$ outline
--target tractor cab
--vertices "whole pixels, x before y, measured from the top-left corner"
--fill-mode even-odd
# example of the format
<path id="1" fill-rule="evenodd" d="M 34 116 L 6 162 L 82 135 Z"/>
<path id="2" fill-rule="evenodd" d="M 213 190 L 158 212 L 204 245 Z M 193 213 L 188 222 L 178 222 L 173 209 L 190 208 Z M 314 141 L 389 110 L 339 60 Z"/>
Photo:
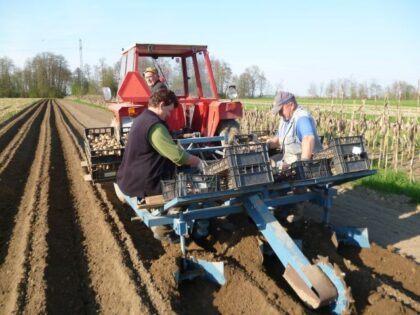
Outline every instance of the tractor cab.
<path id="1" fill-rule="evenodd" d="M 115 114 L 114 126 L 120 129 L 129 129 L 134 118 L 140 114 L 147 106 L 151 91 L 143 75 L 147 67 L 154 67 L 158 70 L 159 80 L 177 95 L 181 106 L 175 109 L 167 120 L 170 131 L 198 132 L 203 136 L 209 136 L 220 135 L 224 133 L 234 134 L 239 132 L 239 124 L 235 119 L 242 117 L 242 104 L 232 98 L 228 100 L 219 100 L 207 46 L 195 45 L 142 44 L 136 44 L 122 52 L 120 76 L 116 103 L 110 103 L 109 107 Z"/>

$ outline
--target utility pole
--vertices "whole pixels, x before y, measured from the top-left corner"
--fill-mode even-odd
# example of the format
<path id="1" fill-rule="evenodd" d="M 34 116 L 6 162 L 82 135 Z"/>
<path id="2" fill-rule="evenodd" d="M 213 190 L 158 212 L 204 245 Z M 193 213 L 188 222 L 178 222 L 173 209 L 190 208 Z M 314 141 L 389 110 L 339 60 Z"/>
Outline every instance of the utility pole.
<path id="1" fill-rule="evenodd" d="M 80 95 L 82 94 L 82 90 L 83 74 L 83 63 L 82 46 L 82 41 L 83 40 L 79 39 L 79 48 L 80 64 L 79 68 L 80 72 Z"/>

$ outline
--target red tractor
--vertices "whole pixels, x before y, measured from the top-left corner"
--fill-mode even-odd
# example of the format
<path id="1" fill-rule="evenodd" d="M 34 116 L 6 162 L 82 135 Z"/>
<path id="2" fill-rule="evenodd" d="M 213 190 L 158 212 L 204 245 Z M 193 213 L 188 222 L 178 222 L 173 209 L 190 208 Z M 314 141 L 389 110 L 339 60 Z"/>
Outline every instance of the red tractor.
<path id="1" fill-rule="evenodd" d="M 170 131 L 176 133 L 195 133 L 199 132 L 201 136 L 212 136 L 225 135 L 231 143 L 234 135 L 239 133 L 239 123 L 235 120 L 243 115 L 243 105 L 238 101 L 232 100 L 237 97 L 235 86 L 230 86 L 227 93 L 230 100 L 219 100 L 208 51 L 207 46 L 193 45 L 145 44 L 136 44 L 122 52 L 120 76 L 120 80 L 117 95 L 117 102 L 110 103 L 109 107 L 113 110 L 115 117 L 113 124 L 119 137 L 130 128 L 134 118 L 140 114 L 146 108 L 151 92 L 143 76 L 145 69 L 152 66 L 158 69 L 160 80 L 166 84 L 170 90 L 174 91 L 182 105 L 175 109 L 167 120 Z M 104 95 L 106 100 L 110 100 L 110 91 L 105 88 Z"/>

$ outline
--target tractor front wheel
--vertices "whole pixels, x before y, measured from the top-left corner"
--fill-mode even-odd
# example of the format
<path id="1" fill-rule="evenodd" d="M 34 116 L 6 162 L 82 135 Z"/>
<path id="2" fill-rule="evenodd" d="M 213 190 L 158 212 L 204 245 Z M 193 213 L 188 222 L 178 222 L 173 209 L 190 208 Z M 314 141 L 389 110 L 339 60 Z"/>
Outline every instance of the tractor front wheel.
<path id="1" fill-rule="evenodd" d="M 230 145 L 234 143 L 234 136 L 239 134 L 240 132 L 240 127 L 239 123 L 235 120 L 224 120 L 220 121 L 219 125 L 216 131 L 216 135 L 223 136 L 227 137 L 227 144 Z"/>

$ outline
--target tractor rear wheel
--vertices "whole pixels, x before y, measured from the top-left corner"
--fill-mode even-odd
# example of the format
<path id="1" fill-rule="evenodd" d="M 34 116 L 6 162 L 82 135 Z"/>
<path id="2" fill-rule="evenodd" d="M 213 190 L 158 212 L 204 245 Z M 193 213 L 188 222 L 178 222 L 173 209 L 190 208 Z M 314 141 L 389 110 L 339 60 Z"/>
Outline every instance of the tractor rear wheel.
<path id="1" fill-rule="evenodd" d="M 231 119 L 233 120 L 224 120 L 220 121 L 219 125 L 216 131 L 216 134 L 220 136 L 226 136 L 228 140 L 227 144 L 229 145 L 233 144 L 234 140 L 234 136 L 239 134 L 240 132 L 240 127 L 239 123 L 235 120 Z"/>

